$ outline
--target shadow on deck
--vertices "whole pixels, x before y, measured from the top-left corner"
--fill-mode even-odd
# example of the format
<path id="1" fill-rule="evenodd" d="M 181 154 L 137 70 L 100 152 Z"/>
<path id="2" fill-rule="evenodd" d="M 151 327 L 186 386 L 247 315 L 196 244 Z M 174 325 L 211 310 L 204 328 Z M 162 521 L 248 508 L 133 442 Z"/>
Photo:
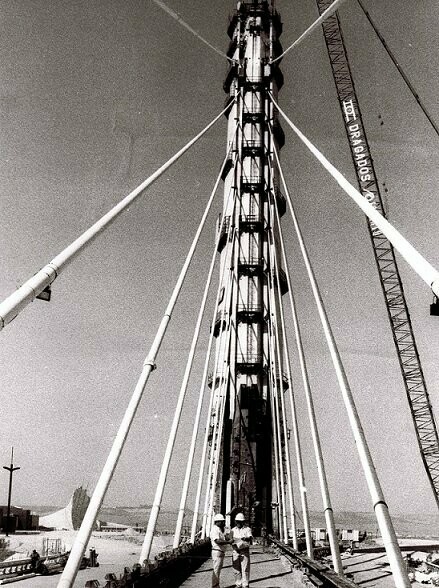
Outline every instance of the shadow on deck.
<path id="1" fill-rule="evenodd" d="M 264 552 L 260 546 L 254 546 L 251 551 L 250 585 L 262 588 L 291 588 L 293 585 L 293 573 L 283 565 L 280 559 L 270 550 Z M 185 581 L 180 585 L 185 588 L 204 588 L 211 585 L 211 581 L 212 569 L 211 560 L 208 560 Z M 230 553 L 226 553 L 224 566 L 221 575 L 221 588 L 234 588 L 235 585 Z"/>

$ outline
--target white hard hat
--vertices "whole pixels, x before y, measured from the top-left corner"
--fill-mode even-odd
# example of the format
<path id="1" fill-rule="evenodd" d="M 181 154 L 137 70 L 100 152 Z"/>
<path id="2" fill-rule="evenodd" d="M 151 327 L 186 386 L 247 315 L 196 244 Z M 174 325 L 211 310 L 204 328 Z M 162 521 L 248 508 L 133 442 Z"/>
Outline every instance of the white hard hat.
<path id="1" fill-rule="evenodd" d="M 225 521 L 225 519 L 223 515 L 221 514 L 216 514 L 214 517 L 214 522 L 218 522 Z"/>
<path id="2" fill-rule="evenodd" d="M 238 513 L 235 518 L 235 521 L 245 521 L 245 517 L 243 513 Z"/>

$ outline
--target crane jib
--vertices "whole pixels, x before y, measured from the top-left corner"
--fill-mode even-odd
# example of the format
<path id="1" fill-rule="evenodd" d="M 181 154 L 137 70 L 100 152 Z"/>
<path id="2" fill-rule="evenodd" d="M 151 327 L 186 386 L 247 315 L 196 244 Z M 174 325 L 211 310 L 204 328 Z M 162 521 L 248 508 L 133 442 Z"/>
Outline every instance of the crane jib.
<path id="1" fill-rule="evenodd" d="M 409 406 L 423 463 L 438 507 L 439 507 L 439 436 L 425 380 L 402 282 L 393 248 L 389 240 L 369 219 L 368 225 L 390 324 Z M 361 194 L 385 217 L 385 212 L 363 123 L 338 15 L 334 13 L 322 25 L 326 45 L 336 88 Z M 320 14 L 328 7 L 330 0 L 316 0 Z"/>

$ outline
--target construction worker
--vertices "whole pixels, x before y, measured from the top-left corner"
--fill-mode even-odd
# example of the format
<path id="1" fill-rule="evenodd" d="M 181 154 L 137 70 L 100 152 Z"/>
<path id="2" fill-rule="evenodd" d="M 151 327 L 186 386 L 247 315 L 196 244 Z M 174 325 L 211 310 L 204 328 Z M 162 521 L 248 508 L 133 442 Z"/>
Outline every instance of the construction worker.
<path id="1" fill-rule="evenodd" d="M 214 523 L 210 533 L 210 537 L 212 548 L 212 560 L 213 564 L 212 579 L 212 588 L 219 588 L 220 584 L 220 574 L 223 566 L 225 554 L 225 546 L 231 543 L 231 540 L 227 539 L 224 533 L 225 523 L 225 517 L 221 514 L 215 514 L 213 521 Z"/>
<path id="2" fill-rule="evenodd" d="M 36 572 L 39 568 L 41 564 L 41 559 L 39 553 L 34 549 L 31 554 L 30 558 L 31 562 L 31 569 Z"/>
<path id="3" fill-rule="evenodd" d="M 245 517 L 243 513 L 238 513 L 235 517 L 235 525 L 232 529 L 232 545 L 233 549 L 232 554 L 232 564 L 235 576 L 235 586 L 241 588 L 248 588 L 249 584 L 250 568 L 250 553 L 249 549 L 253 539 L 251 528 L 245 525 Z"/>

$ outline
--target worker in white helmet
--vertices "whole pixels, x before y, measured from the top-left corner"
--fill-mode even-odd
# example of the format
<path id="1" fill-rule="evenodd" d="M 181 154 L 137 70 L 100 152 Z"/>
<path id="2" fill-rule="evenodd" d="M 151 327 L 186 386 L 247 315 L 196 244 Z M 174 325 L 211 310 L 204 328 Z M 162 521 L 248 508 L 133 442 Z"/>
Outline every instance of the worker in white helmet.
<path id="1" fill-rule="evenodd" d="M 223 566 L 225 554 L 225 546 L 233 541 L 227 539 L 224 533 L 225 523 L 225 517 L 221 514 L 215 514 L 213 521 L 213 525 L 210 533 L 210 537 L 212 548 L 212 560 L 213 564 L 212 579 L 212 588 L 219 588 L 220 584 L 220 574 Z"/>
<path id="2" fill-rule="evenodd" d="M 238 513 L 235 517 L 235 525 L 232 529 L 232 545 L 233 549 L 232 554 L 232 561 L 235 577 L 235 586 L 237 587 L 248 588 L 249 584 L 250 570 L 250 549 L 249 549 L 253 539 L 251 528 L 245 525 L 245 517 L 243 513 Z"/>

